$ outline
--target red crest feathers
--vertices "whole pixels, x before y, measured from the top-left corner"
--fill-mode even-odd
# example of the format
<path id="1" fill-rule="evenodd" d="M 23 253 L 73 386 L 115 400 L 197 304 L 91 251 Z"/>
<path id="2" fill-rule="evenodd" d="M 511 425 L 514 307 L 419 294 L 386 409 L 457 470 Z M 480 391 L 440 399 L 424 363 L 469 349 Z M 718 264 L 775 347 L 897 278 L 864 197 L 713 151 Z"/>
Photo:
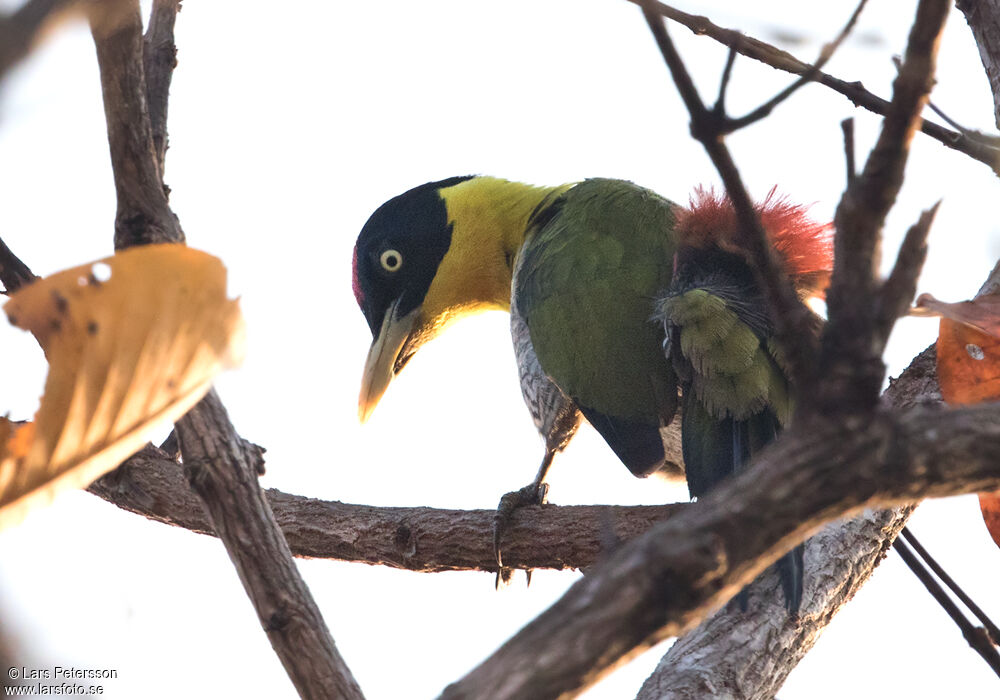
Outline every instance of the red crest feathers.
<path id="1" fill-rule="evenodd" d="M 786 197 L 777 194 L 776 188 L 772 188 L 763 201 L 755 205 L 758 216 L 782 262 L 784 269 L 803 296 L 818 294 L 827 284 L 833 263 L 833 234 L 832 223 L 819 223 L 809 218 L 806 206 L 791 203 Z M 714 245 L 729 252 L 739 253 L 744 250 L 741 232 L 734 207 L 727 195 L 717 194 L 712 190 L 699 187 L 694 192 L 688 209 L 677 209 L 677 228 L 678 244 L 702 248 Z"/>

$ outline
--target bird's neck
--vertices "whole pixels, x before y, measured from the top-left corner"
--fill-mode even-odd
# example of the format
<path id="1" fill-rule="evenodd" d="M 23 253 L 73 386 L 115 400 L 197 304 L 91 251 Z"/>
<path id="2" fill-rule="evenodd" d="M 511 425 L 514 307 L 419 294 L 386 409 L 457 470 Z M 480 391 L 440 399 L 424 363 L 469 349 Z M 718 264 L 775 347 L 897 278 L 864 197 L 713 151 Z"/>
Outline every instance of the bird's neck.
<path id="1" fill-rule="evenodd" d="M 512 276 L 517 256 L 524 243 L 529 221 L 533 214 L 571 186 L 538 187 L 491 177 L 477 177 L 439 191 L 446 204 L 452 231 L 451 245 L 434 281 L 442 280 L 456 287 L 450 295 L 457 303 L 456 313 L 494 309 L 510 310 Z"/>

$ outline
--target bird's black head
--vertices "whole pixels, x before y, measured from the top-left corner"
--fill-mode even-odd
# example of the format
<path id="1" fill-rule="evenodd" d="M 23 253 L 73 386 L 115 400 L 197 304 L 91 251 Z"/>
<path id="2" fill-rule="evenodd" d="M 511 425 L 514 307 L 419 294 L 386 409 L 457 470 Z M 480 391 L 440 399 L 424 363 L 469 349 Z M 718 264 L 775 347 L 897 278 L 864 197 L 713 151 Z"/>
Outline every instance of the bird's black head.
<path id="1" fill-rule="evenodd" d="M 355 296 L 374 337 L 378 335 L 390 306 L 396 304 L 395 314 L 401 317 L 418 307 L 425 297 L 439 265 L 451 243 L 451 229 L 445 204 L 438 191 L 472 178 L 464 175 L 421 185 L 387 201 L 374 212 L 362 229 L 355 246 L 353 265 L 353 287 Z"/>
<path id="2" fill-rule="evenodd" d="M 421 318 L 422 306 L 440 265 L 452 244 L 452 226 L 441 190 L 469 180 L 472 176 L 452 178 L 419 186 L 386 202 L 374 212 L 362 229 L 355 247 L 353 263 L 353 287 L 355 296 L 372 332 L 373 340 L 366 361 L 359 401 L 359 418 L 366 420 L 391 381 L 421 344 L 433 334 L 433 319 Z"/>

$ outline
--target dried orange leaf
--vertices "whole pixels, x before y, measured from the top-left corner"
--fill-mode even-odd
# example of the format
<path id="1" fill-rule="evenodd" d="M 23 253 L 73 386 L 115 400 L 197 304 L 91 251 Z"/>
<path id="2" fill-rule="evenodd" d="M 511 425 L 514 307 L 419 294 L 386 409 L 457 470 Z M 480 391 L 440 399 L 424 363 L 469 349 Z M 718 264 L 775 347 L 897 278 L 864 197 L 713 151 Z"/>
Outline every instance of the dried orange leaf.
<path id="1" fill-rule="evenodd" d="M 943 317 L 940 322 L 937 350 L 937 361 L 938 377 L 943 399 L 950 404 L 969 404 L 1000 399 L 1000 340 L 965 324 Z"/>
<path id="2" fill-rule="evenodd" d="M 970 301 L 953 304 L 941 302 L 926 294 L 917 299 L 917 306 L 931 311 L 941 316 L 936 352 L 938 377 L 943 399 L 950 404 L 970 404 L 988 401 L 1000 400 L 1000 331 L 1000 298 L 996 295 L 985 295 Z M 1000 547 L 1000 493 L 984 493 L 979 495 L 980 506 L 984 520 L 993 539 Z"/>
<path id="3" fill-rule="evenodd" d="M 979 500 L 981 509 L 986 526 L 995 543 L 1000 547 L 1000 492 L 984 493 L 979 494 Z"/>
<path id="4" fill-rule="evenodd" d="M 976 329 L 995 337 L 1000 338 L 1000 294 L 991 294 L 979 296 L 972 300 L 953 303 L 943 302 L 926 293 L 919 295 L 912 315 L 939 316 L 951 319 Z"/>
<path id="5" fill-rule="evenodd" d="M 207 392 L 215 375 L 242 360 L 244 327 L 237 301 L 226 298 L 226 269 L 216 257 L 180 245 L 166 244 L 133 248 L 92 264 L 66 270 L 32 283 L 15 293 L 4 309 L 12 323 L 35 334 L 51 365 L 33 430 L 0 428 L 8 437 L 0 442 L 0 528 L 20 520 L 29 508 L 48 502 L 59 489 L 85 486 L 143 447 L 152 428 L 180 417 Z"/>

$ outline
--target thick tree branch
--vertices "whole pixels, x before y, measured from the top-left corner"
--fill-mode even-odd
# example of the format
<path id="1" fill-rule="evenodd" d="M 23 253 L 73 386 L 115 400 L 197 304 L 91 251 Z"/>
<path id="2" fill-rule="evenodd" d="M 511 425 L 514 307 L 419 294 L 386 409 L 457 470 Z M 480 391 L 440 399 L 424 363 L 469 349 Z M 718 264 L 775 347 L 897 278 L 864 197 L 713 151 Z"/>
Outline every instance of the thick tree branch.
<path id="1" fill-rule="evenodd" d="M 760 584 L 751 585 L 751 601 L 746 613 L 728 604 L 673 644 L 640 690 L 638 700 L 687 700 L 715 695 L 744 699 L 765 700 L 773 698 L 789 674 L 813 646 L 834 615 L 856 594 L 881 562 L 912 511 L 912 506 L 872 511 L 842 524 L 833 522 L 806 542 L 806 576 L 802 611 L 796 621 L 780 609 L 777 575 L 767 574 Z M 899 409 L 942 405 L 936 373 L 935 349 L 933 345 L 917 356 L 899 378 L 892 381 L 883 398 L 887 409 Z"/>
<path id="2" fill-rule="evenodd" d="M 147 94 L 147 102 L 153 141 L 161 182 L 164 174 L 165 154 L 168 146 L 167 135 L 167 118 L 169 90 L 173 72 L 177 62 L 177 53 L 173 31 L 177 13 L 180 9 L 181 0 L 154 0 L 150 19 L 143 43 L 143 63 Z"/>
<path id="3" fill-rule="evenodd" d="M 720 27 L 705 17 L 686 13 L 660 2 L 653 2 L 656 12 L 690 29 L 694 34 L 707 36 L 729 47 L 733 48 L 742 55 L 783 71 L 798 75 L 808 72 L 811 66 L 777 47 L 734 30 Z M 920 131 L 947 147 L 962 153 L 986 165 L 1000 177 L 1000 148 L 925 120 L 919 126 Z M 814 80 L 844 96 L 855 105 L 881 115 L 886 115 L 890 102 L 871 93 L 858 81 L 849 82 L 820 71 Z M 993 65 L 1000 65 L 1000 41 L 994 41 Z M 646 5 L 649 0 L 628 0 L 638 5 Z"/>
<path id="4" fill-rule="evenodd" d="M 421 507 L 376 507 L 318 500 L 270 489 L 264 493 L 293 554 L 300 557 L 323 558 L 382 565 L 414 571 L 429 572 L 464 570 L 495 571 L 496 566 L 490 533 L 495 510 L 456 510 Z M 688 507 L 688 503 L 662 506 L 532 506 L 518 511 L 505 537 L 505 557 L 519 568 L 582 569 L 600 560 L 609 532 L 617 541 L 630 540 L 656 523 Z M 183 478 L 180 465 L 151 445 L 90 486 L 89 491 L 117 506 L 157 521 L 209 535 L 216 534 L 200 503 Z"/>
<path id="5" fill-rule="evenodd" d="M 901 414 L 880 409 L 874 415 L 836 421 L 817 420 L 795 424 L 745 471 L 715 487 L 703 500 L 622 547 L 466 677 L 444 691 L 442 698 L 489 698 L 558 697 L 574 695 L 615 666 L 663 639 L 683 633 L 725 602 L 785 552 L 817 530 L 823 523 L 873 507 L 885 507 L 931 497 L 992 490 L 1000 486 L 1000 404 L 954 409 L 916 408 Z"/>
<path id="6" fill-rule="evenodd" d="M 175 425 L 188 480 L 200 498 L 215 531 L 219 533 L 273 646 L 301 697 L 362 699 L 360 688 L 339 653 L 317 607 L 299 573 L 256 478 L 260 451 L 252 448 L 236 432 L 214 390 Z M 170 52 L 176 3 L 155 1 L 150 29 L 150 65 L 154 70 L 153 94 L 147 94 L 141 21 L 138 0 L 115 0 L 90 6 L 91 27 L 97 49 L 118 203 L 115 230 L 115 249 L 156 242 L 184 242 L 183 232 L 167 201 L 162 175 L 168 85 L 172 62 L 157 59 Z M 162 129 L 160 145 L 156 145 L 146 96 L 153 100 L 154 115 Z"/>
<path id="7" fill-rule="evenodd" d="M 134 245 L 162 242 L 184 242 L 184 235 L 178 220 L 169 207 L 161 176 L 161 160 L 157 156 L 147 103 L 147 89 L 143 66 L 143 35 L 138 0 L 116 0 L 91 6 L 90 14 L 92 31 L 97 49 L 118 207 L 115 222 L 115 249 L 121 249 Z M 162 106 L 165 119 L 165 101 Z"/>
<path id="8" fill-rule="evenodd" d="M 993 94 L 996 126 L 1000 127 L 1000 2 L 996 0 L 956 0 L 956 6 L 964 15 L 973 34 Z"/>
<path id="9" fill-rule="evenodd" d="M 220 535 L 258 614 L 259 620 L 302 698 L 363 698 L 360 688 L 337 650 L 320 613 L 294 563 L 291 554 L 257 481 L 253 457 L 238 437 L 218 396 L 212 391 L 176 424 L 176 428 L 184 462 L 184 471 L 192 488 L 201 498 L 215 529 Z"/>
<path id="10" fill-rule="evenodd" d="M 921 120 L 919 116 L 932 87 L 938 45 L 951 0 L 920 1 L 902 65 L 893 86 L 893 100 L 887 112 L 878 139 L 861 173 L 848 186 L 835 213 L 835 262 L 830 287 L 827 292 L 828 322 L 824 327 L 820 360 L 825 377 L 808 409 L 819 413 L 839 412 L 856 415 L 875 405 L 886 370 L 881 356 L 899 308 L 898 299 L 887 301 L 877 279 L 882 225 L 901 187 L 910 142 Z M 919 273 L 923 255 L 919 253 L 927 228 L 918 226 L 908 237 L 887 294 L 899 297 Z M 929 226 L 928 215 L 921 220 Z"/>

